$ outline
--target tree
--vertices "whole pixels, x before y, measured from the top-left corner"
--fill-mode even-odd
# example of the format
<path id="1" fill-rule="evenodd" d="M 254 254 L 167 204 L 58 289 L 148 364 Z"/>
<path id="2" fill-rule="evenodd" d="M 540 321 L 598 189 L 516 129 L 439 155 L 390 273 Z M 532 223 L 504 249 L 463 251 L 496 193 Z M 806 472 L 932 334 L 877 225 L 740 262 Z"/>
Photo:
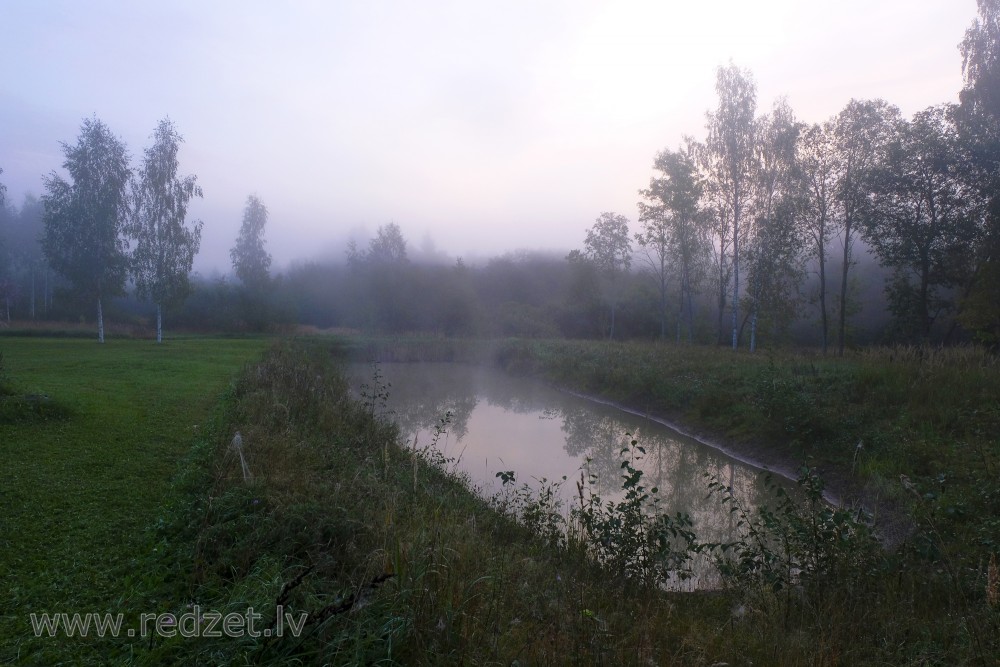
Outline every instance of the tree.
<path id="1" fill-rule="evenodd" d="M 54 172 L 44 180 L 47 193 L 43 198 L 45 210 L 43 249 L 52 268 L 68 279 L 83 297 L 97 301 L 98 340 L 104 343 L 104 330 L 102 301 L 104 297 L 123 293 L 128 264 L 127 257 L 128 244 L 122 232 L 128 216 L 127 188 L 131 177 L 126 146 L 99 119 L 84 119 L 76 146 L 61 143 L 66 159 L 62 166 L 69 172 L 70 183 Z"/>
<path id="2" fill-rule="evenodd" d="M 1000 0 L 977 0 L 979 16 L 966 32 L 960 48 L 963 59 L 963 72 L 965 79 L 965 84 L 960 96 L 962 106 L 978 115 L 1000 120 Z"/>
<path id="3" fill-rule="evenodd" d="M 7 256 L 8 252 L 4 236 L 3 226 L 0 224 L 0 281 L 8 271 L 7 265 L 9 261 Z M 0 183 L 0 222 L 3 222 L 5 217 L 5 198 L 6 188 L 3 183 Z M 0 176 L 4 172 L 0 167 Z"/>
<path id="4" fill-rule="evenodd" d="M 37 312 L 37 295 L 41 291 L 42 309 L 46 310 L 50 300 L 48 269 L 41 246 L 40 240 L 44 232 L 44 207 L 41 201 L 29 194 L 25 198 L 19 210 L 12 206 L 0 208 L 0 227 L 6 227 L 5 241 L 7 250 L 0 250 L 0 267 L 6 262 L 6 269 L 0 269 L 0 276 L 5 274 L 9 287 L 8 292 L 19 296 L 21 301 L 20 305 L 30 318 L 35 319 Z"/>
<path id="5" fill-rule="evenodd" d="M 368 261 L 379 263 L 401 263 L 407 261 L 406 242 L 402 235 L 400 228 L 397 223 L 391 222 L 378 228 L 376 235 L 370 242 L 367 257 Z"/>
<path id="6" fill-rule="evenodd" d="M 272 258 L 265 248 L 264 233 L 268 218 L 268 209 L 256 195 L 250 195 L 245 206 L 241 228 L 235 246 L 229 251 L 236 275 L 246 288 L 252 291 L 261 292 L 265 289 L 269 281 L 269 270 Z"/>
<path id="7" fill-rule="evenodd" d="M 236 274 L 242 285 L 242 295 L 245 317 L 252 327 L 263 330 L 267 324 L 267 296 L 270 285 L 269 269 L 272 261 L 265 248 L 264 233 L 268 218 L 268 211 L 266 207 L 256 195 L 250 195 L 247 201 L 239 234 L 230 254 Z"/>
<path id="8" fill-rule="evenodd" d="M 597 219 L 593 227 L 587 231 L 584 256 L 593 264 L 605 281 L 607 297 L 610 304 L 610 313 L 611 317 L 609 338 L 614 339 L 616 306 L 619 298 L 618 289 L 619 278 L 629 271 L 631 263 L 631 246 L 628 227 L 628 219 L 624 216 L 610 212 L 604 212 Z"/>
<path id="9" fill-rule="evenodd" d="M 803 191 L 802 219 L 804 228 L 811 241 L 812 246 L 811 253 L 816 258 L 819 277 L 818 298 L 820 311 L 821 335 L 823 354 L 827 354 L 829 338 L 829 320 L 827 302 L 827 244 L 831 241 L 834 223 L 834 196 L 836 185 L 834 130 L 833 122 L 829 121 L 821 125 L 815 124 L 804 131 L 797 146 L 798 173 Z"/>
<path id="10" fill-rule="evenodd" d="M 131 232 L 137 243 L 132 255 L 132 268 L 138 293 L 155 301 L 157 313 L 157 343 L 162 342 L 162 307 L 181 301 L 190 291 L 189 277 L 194 257 L 198 253 L 203 222 L 195 221 L 190 229 L 185 224 L 189 202 L 194 197 L 201 197 L 202 193 L 195 176 L 177 177 L 179 144 L 183 141 L 171 121 L 165 119 L 160 121 L 153 135 L 154 144 L 145 150 L 144 162 L 134 187 Z"/>
<path id="11" fill-rule="evenodd" d="M 750 73 L 731 63 L 728 67 L 718 69 L 716 86 L 719 102 L 716 112 L 708 115 L 708 136 L 703 163 L 715 195 L 718 208 L 717 217 L 722 231 L 731 233 L 732 301 L 732 348 L 738 348 L 740 281 L 741 235 L 744 231 L 746 210 L 752 195 L 752 175 L 755 140 L 756 87 Z M 720 238 L 720 245 L 727 245 L 724 239 Z M 724 297 L 720 297 L 720 305 L 724 305 Z M 724 273 L 720 269 L 720 278 Z"/>
<path id="12" fill-rule="evenodd" d="M 979 337 L 993 343 L 1000 341 L 1000 162 L 997 158 L 1000 153 L 1000 2 L 996 0 L 978 0 L 979 16 L 968 30 L 960 46 L 965 84 L 960 94 L 959 127 L 971 155 L 967 181 L 987 202 L 984 239 L 973 251 L 975 266 L 971 279 L 963 291 L 959 318 L 964 325 L 976 331 Z"/>
<path id="13" fill-rule="evenodd" d="M 853 251 L 855 233 L 867 206 L 867 190 L 870 173 L 877 155 L 890 133 L 891 128 L 899 117 L 899 110 L 882 100 L 866 101 L 851 100 L 837 116 L 834 127 L 837 178 L 836 197 L 838 229 L 841 237 L 842 253 L 841 282 L 839 300 L 838 355 L 843 356 L 846 342 L 846 324 L 848 308 L 849 271 L 854 262 Z"/>
<path id="14" fill-rule="evenodd" d="M 677 275 L 679 289 L 678 300 L 677 338 L 680 339 L 682 324 L 686 315 L 688 340 L 693 339 L 693 294 L 695 285 L 699 282 L 708 252 L 709 242 L 701 201 L 704 186 L 699 177 L 694 159 L 694 147 L 690 142 L 686 151 L 663 151 L 657 155 L 653 166 L 661 175 L 650 179 L 650 188 L 639 192 L 647 200 L 638 204 L 642 229 L 636 236 L 636 242 L 645 249 L 646 263 L 657 280 L 660 300 L 660 336 L 664 339 L 666 331 L 666 307 L 668 279 L 672 273 Z"/>
<path id="15" fill-rule="evenodd" d="M 979 246 L 981 207 L 977 193 L 970 192 L 961 178 L 965 161 L 952 107 L 942 105 L 921 111 L 910 121 L 900 120 L 870 176 L 870 213 L 862 219 L 864 238 L 876 251 L 883 265 L 895 268 L 895 276 L 889 286 L 890 306 L 902 332 L 926 341 L 939 314 L 950 309 L 949 300 L 938 293 L 939 288 L 963 286 L 972 272 L 970 265 L 976 255 L 968 250 Z"/>
<path id="16" fill-rule="evenodd" d="M 750 323 L 750 350 L 755 351 L 757 346 L 758 322 L 763 311 L 777 328 L 791 320 L 794 315 L 799 283 L 802 275 L 802 257 L 803 239 L 797 219 L 801 203 L 797 177 L 796 148 L 801 127 L 786 101 L 781 100 L 774 104 L 772 112 L 758 120 L 755 145 L 755 158 L 752 163 L 754 182 L 753 189 L 754 195 L 748 212 L 744 246 L 746 255 L 748 312 Z"/>

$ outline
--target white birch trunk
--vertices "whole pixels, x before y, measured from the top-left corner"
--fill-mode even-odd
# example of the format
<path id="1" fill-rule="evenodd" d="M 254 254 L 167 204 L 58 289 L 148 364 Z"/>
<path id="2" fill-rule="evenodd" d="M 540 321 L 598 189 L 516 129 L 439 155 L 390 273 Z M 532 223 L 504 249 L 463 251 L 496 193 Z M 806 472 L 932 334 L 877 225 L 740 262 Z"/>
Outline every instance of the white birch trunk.
<path id="1" fill-rule="evenodd" d="M 98 334 L 99 338 L 99 343 L 105 343 L 104 332 L 103 314 L 102 305 L 102 301 L 99 296 L 97 303 Z"/>
<path id="2" fill-rule="evenodd" d="M 732 315 L 732 350 L 738 349 L 738 328 L 739 306 L 739 274 L 738 233 L 739 213 L 737 208 L 737 212 L 734 216 L 733 262 L 734 264 L 734 273 Z"/>
<path id="3" fill-rule="evenodd" d="M 157 343 L 162 343 L 162 309 L 161 304 L 157 303 Z"/>

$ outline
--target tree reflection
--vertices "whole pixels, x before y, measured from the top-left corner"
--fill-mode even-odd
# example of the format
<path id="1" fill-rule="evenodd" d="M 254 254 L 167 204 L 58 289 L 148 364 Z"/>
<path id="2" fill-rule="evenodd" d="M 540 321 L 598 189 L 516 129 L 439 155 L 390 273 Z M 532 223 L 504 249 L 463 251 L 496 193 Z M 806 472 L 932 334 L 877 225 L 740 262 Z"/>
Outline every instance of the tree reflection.
<path id="1" fill-rule="evenodd" d="M 468 421 L 479 400 L 475 379 L 473 373 L 459 372 L 457 368 L 443 364 L 380 364 L 379 369 L 388 394 L 386 416 L 396 422 L 403 437 L 410 441 L 420 433 L 432 434 L 445 416 L 450 415 L 447 430 L 460 441 L 468 434 Z M 351 367 L 348 371 L 359 387 L 361 382 L 372 384 L 372 367 L 358 364 Z M 414 369 L 407 366 L 420 366 L 419 372 L 406 372 Z"/>
<path id="2" fill-rule="evenodd" d="M 709 476 L 733 488 L 734 495 L 750 509 L 771 500 L 758 472 L 657 422 L 527 380 L 509 377 L 495 370 L 457 364 L 382 364 L 381 369 L 388 386 L 388 416 L 399 424 L 403 437 L 411 441 L 418 436 L 421 445 L 428 444 L 443 415 L 450 413 L 449 436 L 474 452 L 477 470 L 467 469 L 475 483 L 491 489 L 499 465 L 509 465 L 500 461 L 520 451 L 521 469 L 516 470 L 518 480 L 546 477 L 553 480 L 563 475 L 575 480 L 581 468 L 597 477 L 590 490 L 608 500 L 621 498 L 623 451 L 634 438 L 646 452 L 635 466 L 643 471 L 645 486 L 658 488 L 663 509 L 671 513 L 684 512 L 694 520 L 694 530 L 702 541 L 719 542 L 732 539 L 737 529 L 734 516 L 708 493 Z M 371 367 L 353 367 L 353 377 L 370 382 Z M 563 486 L 564 501 L 575 504 L 575 486 L 571 483 Z M 470 422 L 476 414 L 475 425 L 470 433 Z M 482 467 L 485 457 L 493 467 Z"/>

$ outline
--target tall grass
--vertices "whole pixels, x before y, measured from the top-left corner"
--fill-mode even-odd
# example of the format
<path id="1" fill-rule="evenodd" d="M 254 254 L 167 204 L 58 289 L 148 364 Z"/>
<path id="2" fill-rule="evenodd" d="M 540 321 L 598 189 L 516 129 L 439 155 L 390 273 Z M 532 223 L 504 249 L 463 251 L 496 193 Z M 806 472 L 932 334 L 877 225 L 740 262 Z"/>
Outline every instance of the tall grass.
<path id="1" fill-rule="evenodd" d="M 721 500 L 740 512 L 747 532 L 731 545 L 697 545 L 697 526 L 688 526 L 674 508 L 655 509 L 655 494 L 629 464 L 623 467 L 624 504 L 595 503 L 581 486 L 580 510 L 567 516 L 544 484 L 539 495 L 516 491 L 516 471 L 507 472 L 507 495 L 490 502 L 475 495 L 433 451 L 397 442 L 398 434 L 378 408 L 383 389 L 375 379 L 363 401 L 351 400 L 327 342 L 278 345 L 265 360 L 249 365 L 235 387 L 206 461 L 203 490 L 170 535 L 190 534 L 194 557 L 184 603 L 225 610 L 286 608 L 309 614 L 304 634 L 299 638 L 224 640 L 157 640 L 144 660 L 214 663 L 295 664 L 775 664 L 993 664 L 998 656 L 998 613 L 990 607 L 988 561 L 960 554 L 942 494 L 928 488 L 924 477 L 911 478 L 915 529 L 894 552 L 879 550 L 856 513 L 821 504 L 815 475 L 805 476 L 806 502 L 779 497 L 759 513 L 746 512 L 726 488 L 714 487 Z M 680 355 L 658 373 L 627 376 L 635 367 L 629 346 L 540 346 L 526 352 L 519 342 L 496 352 L 504 365 L 588 382 L 598 373 L 614 388 L 641 381 L 661 399 L 683 390 L 657 378 L 677 371 L 703 382 L 687 396 L 694 405 L 735 382 L 754 396 L 749 410 L 779 413 L 782 403 L 766 395 L 800 379 L 833 389 L 855 373 L 850 366 L 812 360 L 714 358 L 709 352 Z M 715 593 L 684 594 L 662 590 L 663 574 L 684 570 L 684 556 L 697 548 L 716 555 L 729 586 Z M 239 429 L 253 478 L 246 482 L 229 444 Z M 564 355 L 572 356 L 584 374 L 578 376 Z M 656 523 L 662 516 L 675 516 L 675 524 Z M 638 450 L 623 453 L 626 465 Z"/>

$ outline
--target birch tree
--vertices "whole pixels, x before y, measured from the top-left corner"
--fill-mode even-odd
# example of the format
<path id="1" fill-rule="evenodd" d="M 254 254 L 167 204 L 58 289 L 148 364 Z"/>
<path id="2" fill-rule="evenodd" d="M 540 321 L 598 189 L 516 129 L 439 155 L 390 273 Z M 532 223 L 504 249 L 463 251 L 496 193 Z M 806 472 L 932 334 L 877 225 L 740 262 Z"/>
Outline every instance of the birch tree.
<path id="1" fill-rule="evenodd" d="M 269 270 L 272 258 L 265 248 L 264 232 L 268 219 L 268 209 L 256 195 L 250 195 L 245 206 L 242 223 L 235 246 L 231 249 L 230 254 L 234 269 L 241 282 L 251 291 L 263 291 L 269 280 Z"/>
<path id="2" fill-rule="evenodd" d="M 761 311 L 767 312 L 772 322 L 787 321 L 793 316 L 802 272 L 801 252 L 803 247 L 801 229 L 798 224 L 799 192 L 797 185 L 795 152 L 801 127 L 786 100 L 778 100 L 770 113 L 757 120 L 756 156 L 752 163 L 754 180 L 753 197 L 747 221 L 744 246 L 746 251 L 748 316 L 750 323 L 750 351 L 757 349 L 758 327 Z"/>
<path id="3" fill-rule="evenodd" d="M 189 276 L 194 258 L 199 248 L 203 222 L 195 220 L 189 228 L 186 224 L 188 205 L 192 198 L 202 196 L 202 191 L 193 175 L 182 177 L 177 176 L 179 144 L 184 142 L 169 119 L 160 121 L 153 135 L 154 144 L 145 150 L 144 160 L 133 194 L 131 233 L 137 243 L 132 255 L 132 269 L 138 293 L 143 297 L 152 299 L 156 306 L 157 330 L 157 344 L 162 342 L 163 308 L 181 300 L 190 292 Z"/>
<path id="4" fill-rule="evenodd" d="M 803 190 L 802 222 L 811 244 L 811 254 L 816 259 L 819 278 L 818 295 L 822 348 L 824 356 L 828 353 L 829 337 L 829 319 L 827 301 L 827 248 L 832 238 L 834 223 L 834 195 L 836 187 L 834 132 L 833 123 L 829 121 L 821 125 L 816 124 L 804 130 L 797 145 L 798 172 Z"/>
<path id="5" fill-rule="evenodd" d="M 668 279 L 673 275 L 678 283 L 678 306 L 676 336 L 679 342 L 683 324 L 686 319 L 688 340 L 693 339 L 693 296 L 695 285 L 699 283 L 709 248 L 709 240 L 701 203 L 703 184 L 699 178 L 694 157 L 693 145 L 689 143 L 687 150 L 672 151 L 666 150 L 657 155 L 653 167 L 660 174 L 651 178 L 649 188 L 639 192 L 646 199 L 638 204 L 642 229 L 636 236 L 637 243 L 644 248 L 646 264 L 658 282 L 660 301 L 660 334 L 663 339 L 666 334 L 666 310 Z"/>
<path id="6" fill-rule="evenodd" d="M 257 329 L 265 329 L 268 322 L 268 294 L 270 286 L 270 276 L 269 271 L 272 259 L 265 247 L 264 233 L 268 220 L 268 210 L 259 197 L 250 194 L 245 207 L 241 227 L 234 247 L 230 250 L 230 254 L 234 270 L 242 285 L 241 295 L 245 317 L 250 326 Z"/>
<path id="7" fill-rule="evenodd" d="M 972 159 L 967 180 L 989 203 L 985 216 L 985 236 L 974 250 L 976 264 L 970 280 L 963 290 L 960 319 L 965 326 L 975 331 L 982 340 L 993 343 L 1000 341 L 1000 162 L 997 158 L 1000 153 L 1000 0 L 977 0 L 979 15 L 966 32 L 960 48 L 963 59 L 964 86 L 961 92 L 960 127 L 965 145 L 969 147 Z"/>
<path id="8" fill-rule="evenodd" d="M 868 179 L 878 153 L 888 137 L 891 127 L 899 118 L 899 110 L 882 100 L 866 101 L 851 100 L 837 117 L 834 127 L 837 177 L 836 200 L 842 255 L 841 279 L 839 299 L 838 354 L 842 357 L 846 348 L 849 272 L 854 263 L 853 248 L 858 227 L 866 210 Z"/>
<path id="9" fill-rule="evenodd" d="M 593 227 L 587 231 L 584 256 L 595 266 L 605 282 L 607 296 L 610 306 L 610 314 L 611 318 L 609 338 L 614 339 L 616 307 L 619 296 L 618 291 L 621 277 L 628 272 L 631 265 L 631 245 L 628 227 L 628 219 L 624 216 L 611 212 L 604 212 L 597 219 Z"/>
<path id="10" fill-rule="evenodd" d="M 718 222 L 722 225 L 721 230 L 731 232 L 732 298 L 732 346 L 734 350 L 738 347 L 741 243 L 746 224 L 745 217 L 752 194 L 752 176 L 755 136 L 756 87 L 750 73 L 731 63 L 728 67 L 718 68 L 716 90 L 719 100 L 717 111 L 708 115 L 708 137 L 704 154 L 704 166 L 712 183 L 718 209 Z M 720 268 L 720 277 L 725 273 Z M 726 245 L 721 237 L 720 244 Z M 721 305 L 725 298 L 720 298 Z"/>
<path id="11" fill-rule="evenodd" d="M 732 214 L 727 194 L 719 179 L 713 177 L 713 170 L 716 165 L 710 152 L 705 144 L 696 144 L 695 149 L 704 187 L 703 194 L 704 205 L 703 212 L 711 240 L 710 245 L 714 267 L 713 283 L 716 292 L 717 332 L 717 344 L 722 345 L 725 341 L 725 314 L 728 301 L 727 297 L 732 277 Z"/>
<path id="12" fill-rule="evenodd" d="M 102 121 L 93 118 L 84 120 L 77 143 L 73 146 L 61 143 L 66 159 L 62 166 L 69 172 L 70 182 L 54 172 L 45 179 L 46 194 L 43 198 L 45 209 L 43 249 L 51 267 L 65 277 L 83 297 L 97 302 L 98 341 L 104 343 L 103 301 L 105 297 L 123 293 L 128 265 L 128 243 L 123 233 L 128 217 L 128 186 L 131 176 L 126 145 L 113 134 Z"/>

